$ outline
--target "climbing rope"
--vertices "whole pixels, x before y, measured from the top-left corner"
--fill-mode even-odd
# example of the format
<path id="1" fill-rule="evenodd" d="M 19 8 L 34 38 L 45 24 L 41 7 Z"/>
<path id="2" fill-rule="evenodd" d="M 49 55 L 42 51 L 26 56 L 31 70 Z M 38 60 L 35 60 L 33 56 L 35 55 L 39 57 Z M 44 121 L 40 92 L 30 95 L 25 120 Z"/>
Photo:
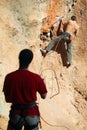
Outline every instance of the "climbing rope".
<path id="1" fill-rule="evenodd" d="M 67 128 L 65 129 L 70 130 L 68 127 L 60 125 L 54 125 L 50 123 L 45 120 L 44 119 L 40 114 L 40 118 L 48 125 L 52 127 L 58 127 Z"/>
<path id="2" fill-rule="evenodd" d="M 57 85 L 57 93 L 51 96 L 50 99 L 54 97 L 55 96 L 56 96 L 60 93 L 60 89 L 57 77 L 55 70 L 51 68 L 52 69 L 49 68 L 44 69 L 42 70 L 40 75 L 42 76 L 42 73 L 47 70 L 50 70 L 54 72 L 55 77 Z M 53 80 L 53 79 L 52 78 L 52 80 Z M 52 87 L 53 89 L 53 86 Z"/>
<path id="3" fill-rule="evenodd" d="M 60 127 L 64 128 L 68 130 L 71 130 L 67 127 L 62 125 L 55 125 L 50 123 L 43 118 L 41 114 L 40 115 L 39 125 L 40 129 L 42 129 L 41 118 L 42 120 L 42 121 L 51 127 Z M 39 106 L 40 98 L 37 104 L 38 104 L 38 108 Z"/>

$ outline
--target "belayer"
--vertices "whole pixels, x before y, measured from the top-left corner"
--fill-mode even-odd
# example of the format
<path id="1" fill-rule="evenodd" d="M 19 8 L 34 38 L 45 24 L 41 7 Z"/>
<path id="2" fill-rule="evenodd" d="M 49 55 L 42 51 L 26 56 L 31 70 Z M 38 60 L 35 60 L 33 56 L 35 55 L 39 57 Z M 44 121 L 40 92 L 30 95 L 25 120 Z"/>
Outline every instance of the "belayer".
<path id="1" fill-rule="evenodd" d="M 27 49 L 24 49 L 20 52 L 19 57 L 19 68 L 17 70 L 6 75 L 4 82 L 3 90 L 5 97 L 5 99 L 7 103 L 11 103 L 11 109 L 9 115 L 9 120 L 7 130 L 22 130 L 23 126 L 24 128 L 24 130 L 38 130 L 38 124 L 40 120 L 40 117 L 39 110 L 38 106 L 36 102 L 37 98 L 37 92 L 39 93 L 42 99 L 45 99 L 47 94 L 47 91 L 46 86 L 43 80 L 39 75 L 32 72 L 28 70 L 28 68 L 33 58 L 33 52 L 31 50 Z"/>

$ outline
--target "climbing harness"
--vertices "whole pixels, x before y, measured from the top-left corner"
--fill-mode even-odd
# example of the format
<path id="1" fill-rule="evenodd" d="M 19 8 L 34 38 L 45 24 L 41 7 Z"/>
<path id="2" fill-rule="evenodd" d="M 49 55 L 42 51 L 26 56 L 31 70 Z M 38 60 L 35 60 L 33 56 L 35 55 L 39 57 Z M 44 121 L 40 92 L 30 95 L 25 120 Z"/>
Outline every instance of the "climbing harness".
<path id="1" fill-rule="evenodd" d="M 16 104 L 11 106 L 12 110 L 24 110 L 29 109 L 35 106 L 36 106 L 37 103 L 35 102 L 33 102 L 29 104 Z"/>

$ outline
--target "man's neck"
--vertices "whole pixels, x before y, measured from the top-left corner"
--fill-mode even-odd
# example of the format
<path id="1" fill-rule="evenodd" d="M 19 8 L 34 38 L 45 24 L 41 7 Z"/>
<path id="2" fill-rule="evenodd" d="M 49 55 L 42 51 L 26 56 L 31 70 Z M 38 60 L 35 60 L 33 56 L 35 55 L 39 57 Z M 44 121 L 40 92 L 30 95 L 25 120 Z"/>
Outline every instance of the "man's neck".
<path id="1" fill-rule="evenodd" d="M 28 67 L 19 67 L 19 69 L 28 70 Z"/>

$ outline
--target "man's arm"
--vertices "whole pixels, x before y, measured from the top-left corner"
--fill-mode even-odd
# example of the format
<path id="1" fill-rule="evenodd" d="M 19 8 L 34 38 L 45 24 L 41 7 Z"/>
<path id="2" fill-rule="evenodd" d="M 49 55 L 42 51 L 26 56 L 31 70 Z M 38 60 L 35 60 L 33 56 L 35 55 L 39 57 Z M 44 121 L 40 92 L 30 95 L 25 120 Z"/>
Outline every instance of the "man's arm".
<path id="1" fill-rule="evenodd" d="M 64 32 L 67 25 L 69 21 L 65 20 L 62 20 L 61 24 L 61 28 L 62 32 Z"/>
<path id="2" fill-rule="evenodd" d="M 74 31 L 75 36 L 77 36 L 79 32 L 79 26 L 77 25 L 75 33 Z"/>
<path id="3" fill-rule="evenodd" d="M 9 90 L 9 86 L 8 77 L 6 75 L 3 86 L 3 90 L 2 91 L 4 92 L 5 100 L 6 102 L 10 103 L 10 97 Z"/>
<path id="4" fill-rule="evenodd" d="M 68 24 L 68 21 L 66 20 L 62 20 L 62 23 L 64 26 Z"/>
<path id="5" fill-rule="evenodd" d="M 45 85 L 43 78 L 42 80 L 41 76 L 39 80 L 38 91 L 42 99 L 45 99 L 47 95 L 47 91 L 46 84 Z"/>

